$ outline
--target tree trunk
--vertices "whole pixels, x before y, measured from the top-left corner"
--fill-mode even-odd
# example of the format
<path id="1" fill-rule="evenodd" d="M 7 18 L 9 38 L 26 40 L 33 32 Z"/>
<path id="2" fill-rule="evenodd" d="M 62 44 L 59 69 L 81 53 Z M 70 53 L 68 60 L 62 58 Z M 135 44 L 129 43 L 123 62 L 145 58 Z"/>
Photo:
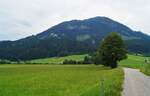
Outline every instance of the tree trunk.
<path id="1" fill-rule="evenodd" d="M 112 67 L 110 68 L 117 68 L 118 66 L 117 61 L 113 61 L 115 62 L 111 62 L 110 66 Z"/>

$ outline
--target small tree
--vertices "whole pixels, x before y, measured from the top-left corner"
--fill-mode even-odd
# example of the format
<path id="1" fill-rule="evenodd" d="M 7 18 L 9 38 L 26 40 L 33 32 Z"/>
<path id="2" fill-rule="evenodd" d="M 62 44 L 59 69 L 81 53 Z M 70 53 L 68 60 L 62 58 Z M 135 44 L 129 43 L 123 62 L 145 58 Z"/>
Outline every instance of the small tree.
<path id="1" fill-rule="evenodd" d="M 93 63 L 92 60 L 91 56 L 85 56 L 84 59 L 83 63 L 86 64 L 92 64 Z"/>
<path id="2" fill-rule="evenodd" d="M 100 48 L 99 50 L 98 48 L 97 55 L 97 59 L 99 56 L 99 61 L 101 61 L 104 66 L 110 66 L 111 68 L 115 68 L 119 65 L 116 63 L 119 63 L 117 62 L 127 58 L 127 54 L 126 56 L 127 52 L 124 44 L 124 42 L 121 37 L 121 36 L 114 32 L 113 32 L 107 36 L 102 42 Z"/>
<path id="3" fill-rule="evenodd" d="M 91 57 L 93 58 L 91 58 L 93 63 L 96 65 L 102 64 L 100 57 L 100 54 L 97 52 L 93 54 L 92 55 Z"/>

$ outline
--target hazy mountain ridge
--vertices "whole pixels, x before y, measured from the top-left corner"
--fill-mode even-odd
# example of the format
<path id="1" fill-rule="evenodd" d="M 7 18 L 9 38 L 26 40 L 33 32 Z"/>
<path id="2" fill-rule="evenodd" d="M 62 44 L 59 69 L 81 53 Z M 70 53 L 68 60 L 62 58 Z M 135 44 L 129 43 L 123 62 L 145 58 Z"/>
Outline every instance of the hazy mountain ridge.
<path id="1" fill-rule="evenodd" d="M 100 40 L 102 40 L 105 36 L 111 32 L 117 32 L 128 42 L 129 40 L 133 42 L 128 44 L 128 48 L 130 52 L 146 53 L 150 53 L 150 44 L 148 41 L 150 40 L 150 36 L 147 35 L 141 32 L 134 31 L 126 26 L 122 24 L 110 19 L 106 17 L 94 17 L 96 18 L 92 18 L 83 20 L 75 20 L 64 22 L 52 27 L 49 29 L 41 33 L 34 36 L 29 36 L 29 37 L 14 41 L 6 41 L 0 42 L 0 58 L 5 59 L 20 60 L 18 59 L 24 60 L 31 59 L 48 57 L 57 56 L 62 56 L 72 54 L 81 54 L 95 51 L 96 49 L 99 45 Z M 140 41 L 144 42 L 143 44 L 138 42 Z M 146 44 L 148 46 L 142 45 L 146 43 Z"/>

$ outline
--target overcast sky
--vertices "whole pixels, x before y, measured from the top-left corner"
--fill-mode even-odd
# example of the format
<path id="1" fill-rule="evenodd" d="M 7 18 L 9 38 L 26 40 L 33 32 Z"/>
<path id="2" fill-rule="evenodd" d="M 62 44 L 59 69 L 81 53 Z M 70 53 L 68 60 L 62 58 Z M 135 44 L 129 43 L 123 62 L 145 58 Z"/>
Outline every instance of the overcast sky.
<path id="1" fill-rule="evenodd" d="M 75 19 L 84 19 L 93 17 L 98 16 L 105 16 L 120 22 L 128 26 L 134 30 L 141 31 L 145 33 L 150 34 L 150 0 L 0 0 L 0 40 L 14 40 L 22 38 L 27 36 L 36 34 L 41 32 L 63 21 Z"/>

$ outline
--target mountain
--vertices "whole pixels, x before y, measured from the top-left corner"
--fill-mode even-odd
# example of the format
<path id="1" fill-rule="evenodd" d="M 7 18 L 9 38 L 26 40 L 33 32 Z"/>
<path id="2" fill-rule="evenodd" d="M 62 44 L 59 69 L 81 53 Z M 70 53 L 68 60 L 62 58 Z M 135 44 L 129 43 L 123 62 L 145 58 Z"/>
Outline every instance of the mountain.
<path id="1" fill-rule="evenodd" d="M 59 56 L 63 56 L 73 54 L 83 54 L 87 53 L 94 52 L 99 45 L 100 41 L 111 32 L 118 32 L 123 38 L 126 42 L 128 49 L 129 52 L 141 53 L 145 54 L 146 53 L 150 53 L 150 36 L 147 35 L 141 32 L 139 32 L 135 31 L 120 23 L 106 17 L 96 17 L 92 18 L 83 20 L 75 20 L 64 22 L 50 28 L 42 33 L 18 40 L 14 41 L 1 41 L 0 44 L 0 57 L 1 59 L 20 60 L 26 60 L 40 58 L 50 57 Z"/>

